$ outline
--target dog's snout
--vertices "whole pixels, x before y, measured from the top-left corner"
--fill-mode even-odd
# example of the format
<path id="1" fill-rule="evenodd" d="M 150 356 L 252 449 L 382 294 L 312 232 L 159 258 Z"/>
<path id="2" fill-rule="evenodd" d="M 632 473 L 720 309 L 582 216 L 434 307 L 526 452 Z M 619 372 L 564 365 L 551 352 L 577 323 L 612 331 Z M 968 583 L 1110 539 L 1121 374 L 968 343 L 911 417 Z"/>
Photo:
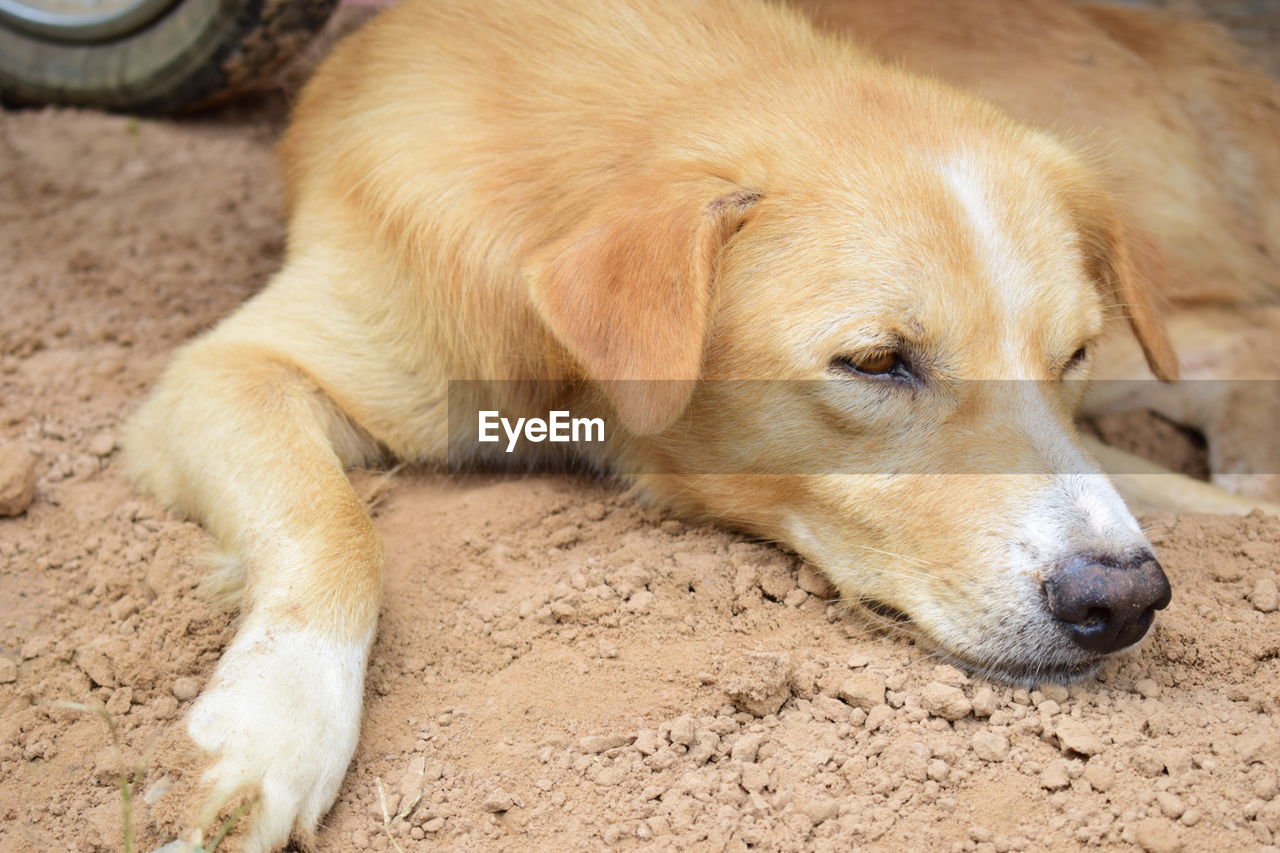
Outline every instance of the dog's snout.
<path id="1" fill-rule="evenodd" d="M 1045 585 L 1048 609 L 1065 627 L 1074 642 L 1083 649 L 1099 654 L 1112 652 L 1131 645 L 1141 639 L 1153 622 L 1155 611 L 1165 608 L 1171 600 L 1170 585 L 1159 563 L 1148 553 L 1138 560 L 1121 562 L 1093 559 L 1077 559 L 1058 571 Z"/>

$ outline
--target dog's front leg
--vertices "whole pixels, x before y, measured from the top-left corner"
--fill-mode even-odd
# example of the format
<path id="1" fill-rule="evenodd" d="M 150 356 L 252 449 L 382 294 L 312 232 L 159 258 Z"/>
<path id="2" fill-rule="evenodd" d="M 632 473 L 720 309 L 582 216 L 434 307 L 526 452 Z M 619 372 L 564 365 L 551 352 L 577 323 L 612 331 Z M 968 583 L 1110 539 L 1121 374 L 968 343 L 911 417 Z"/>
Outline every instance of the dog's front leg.
<path id="1" fill-rule="evenodd" d="M 234 830 L 244 852 L 273 850 L 293 836 L 305 844 L 335 797 L 357 743 L 366 661 L 375 630 L 382 556 L 379 538 L 343 470 L 362 451 L 359 437 L 307 375 L 268 349 L 217 338 L 217 333 L 187 349 L 168 371 L 155 394 L 130 425 L 127 447 L 132 472 L 163 499 L 204 522 L 246 572 L 240 628 L 185 722 L 186 733 L 198 751 L 194 764 L 155 811 L 159 820 L 197 842 L 238 806 L 253 802 Z"/>

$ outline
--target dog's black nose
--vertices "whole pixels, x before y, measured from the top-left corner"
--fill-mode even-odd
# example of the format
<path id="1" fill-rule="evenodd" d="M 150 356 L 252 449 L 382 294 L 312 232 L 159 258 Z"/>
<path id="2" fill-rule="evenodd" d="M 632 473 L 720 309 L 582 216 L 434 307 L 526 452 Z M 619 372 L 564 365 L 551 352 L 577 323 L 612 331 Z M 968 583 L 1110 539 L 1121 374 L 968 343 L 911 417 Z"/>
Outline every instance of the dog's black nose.
<path id="1" fill-rule="evenodd" d="M 1135 560 L 1120 562 L 1091 559 L 1077 559 L 1056 572 L 1045 584 L 1049 612 L 1061 621 L 1075 643 L 1085 650 L 1099 654 L 1112 652 L 1133 644 L 1143 637 L 1153 621 L 1155 611 L 1165 608 L 1171 600 L 1170 585 L 1160 565 L 1151 554 L 1144 554 Z"/>

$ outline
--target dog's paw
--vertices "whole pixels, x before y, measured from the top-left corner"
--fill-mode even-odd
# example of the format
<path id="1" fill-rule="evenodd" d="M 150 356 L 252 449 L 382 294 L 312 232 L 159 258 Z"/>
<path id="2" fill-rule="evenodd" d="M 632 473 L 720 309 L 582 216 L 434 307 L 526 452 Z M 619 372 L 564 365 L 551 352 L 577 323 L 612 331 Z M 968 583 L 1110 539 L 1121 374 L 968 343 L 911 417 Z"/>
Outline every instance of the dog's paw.
<path id="1" fill-rule="evenodd" d="M 1234 493 L 1273 504 L 1280 504 L 1280 473 L 1222 473 L 1214 472 L 1211 479 L 1214 484 Z M 1279 467 L 1273 462 L 1267 467 L 1274 468 Z"/>
<path id="2" fill-rule="evenodd" d="M 357 743 L 368 643 L 336 643 L 313 632 L 249 627 L 244 628 L 223 656 L 206 691 L 196 701 L 182 729 L 165 748 L 165 759 L 157 769 L 167 776 L 148 794 L 156 821 L 169 832 L 195 844 L 205 843 L 230 820 L 233 848 L 248 853 L 276 850 L 292 838 L 308 848 L 316 825 L 335 799 Z"/>

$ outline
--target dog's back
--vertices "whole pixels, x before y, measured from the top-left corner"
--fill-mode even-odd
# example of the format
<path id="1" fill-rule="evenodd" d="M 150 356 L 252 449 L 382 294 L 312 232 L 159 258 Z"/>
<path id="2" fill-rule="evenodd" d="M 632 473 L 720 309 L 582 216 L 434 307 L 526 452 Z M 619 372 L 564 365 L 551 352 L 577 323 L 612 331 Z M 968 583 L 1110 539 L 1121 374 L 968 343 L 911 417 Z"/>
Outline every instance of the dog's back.
<path id="1" fill-rule="evenodd" d="M 1058 158 L 1057 143 L 1011 121 L 984 101 L 881 64 L 852 43 L 816 32 L 789 8 L 731 0 L 630 2 L 589 0 L 477 3 L 450 1 L 399 5 L 340 46 L 308 84 L 282 146 L 294 245 L 325 246 L 329 266 L 350 264 L 350 274 L 330 276 L 338 302 L 401 351 L 396 360 L 420 375 L 460 378 L 549 378 L 548 367 L 566 361 L 529 300 L 529 282 L 539 259 L 588 219 L 601 223 L 626 217 L 633 206 L 650 210 L 632 217 L 641 230 L 683 185 L 702 175 L 765 194 L 807 194 L 821 207 L 865 165 L 895 160 L 890 153 L 946 140 L 1024 146 Z M 675 234 L 637 234 L 634 243 L 676 245 Z M 420 334 L 408 340 L 395 331 L 404 315 L 413 316 Z M 491 329 L 488 343 L 460 333 L 459 329 Z M 399 453 L 395 437 L 374 432 Z M 316 299 L 315 284 L 308 281 L 305 299 Z M 611 378 L 641 378 L 621 371 Z"/>
<path id="2" fill-rule="evenodd" d="M 1280 252 L 1280 84 L 1241 61 L 1238 49 L 1223 32 L 1208 24 L 1138 9 L 1026 0 L 799 0 L 795 3 L 827 27 L 847 34 L 882 57 L 931 74 L 991 99 L 1017 117 L 1056 132 L 1091 152 L 1109 171 L 1136 221 L 1159 241 L 1169 297 L 1182 303 L 1275 301 L 1280 298 L 1280 280 L 1275 261 Z"/>

